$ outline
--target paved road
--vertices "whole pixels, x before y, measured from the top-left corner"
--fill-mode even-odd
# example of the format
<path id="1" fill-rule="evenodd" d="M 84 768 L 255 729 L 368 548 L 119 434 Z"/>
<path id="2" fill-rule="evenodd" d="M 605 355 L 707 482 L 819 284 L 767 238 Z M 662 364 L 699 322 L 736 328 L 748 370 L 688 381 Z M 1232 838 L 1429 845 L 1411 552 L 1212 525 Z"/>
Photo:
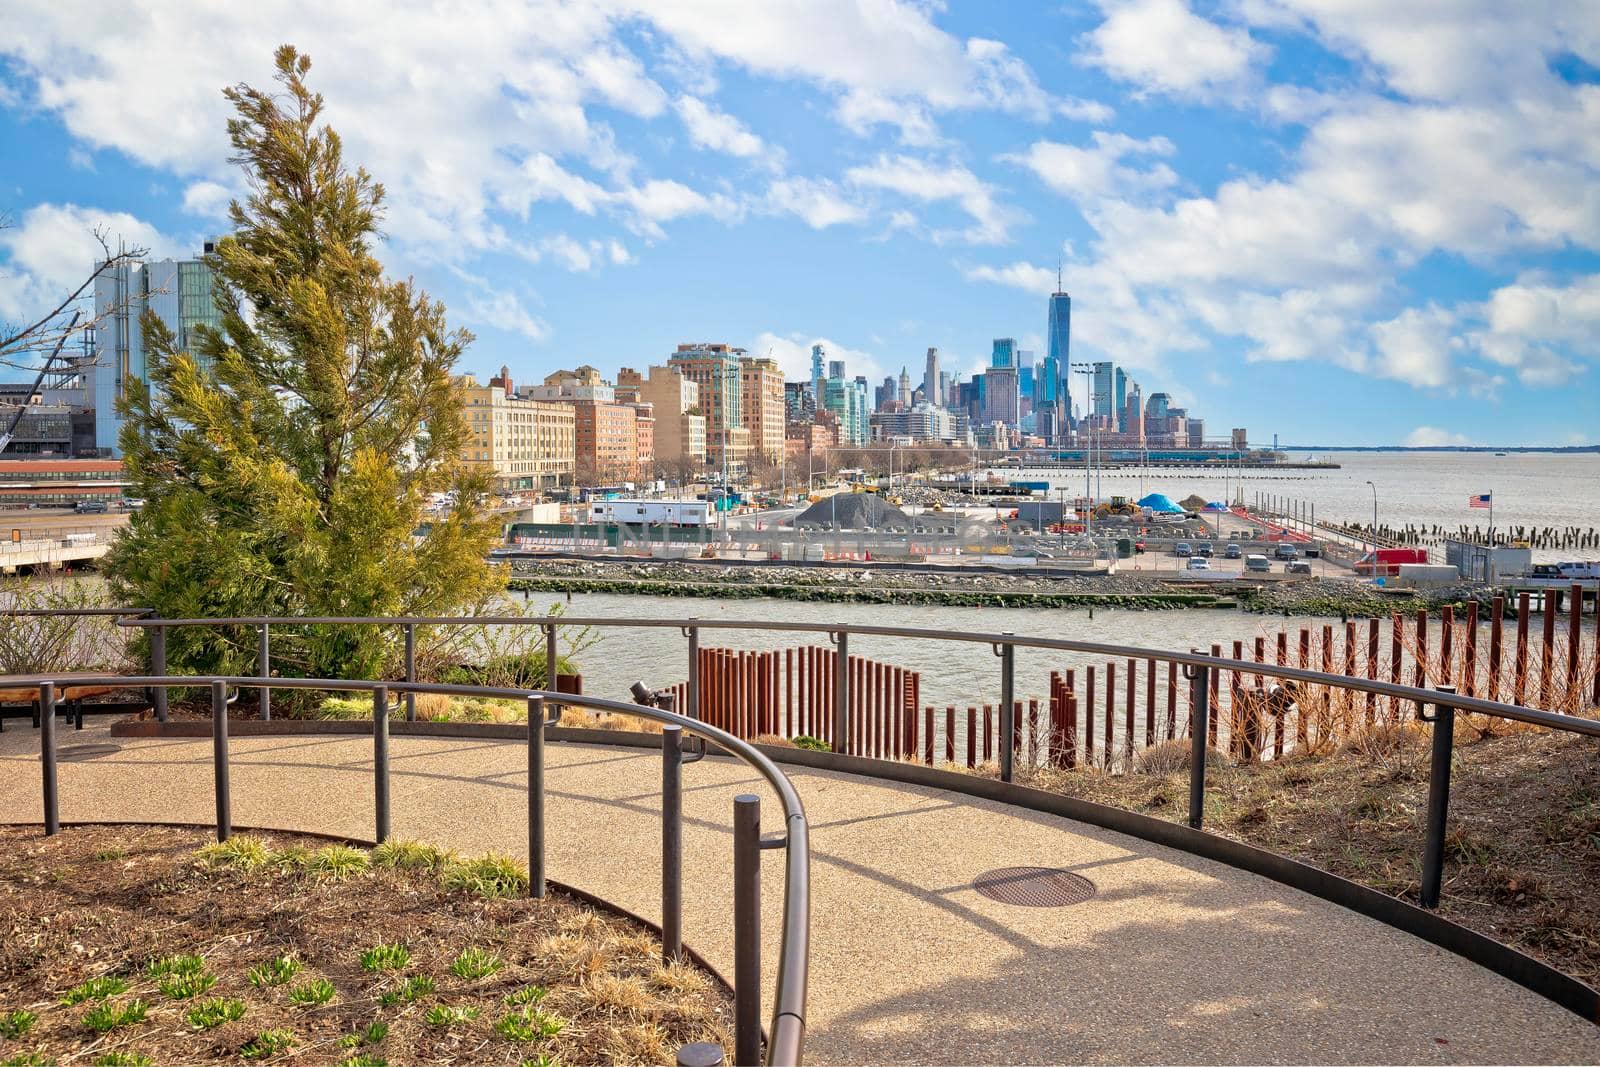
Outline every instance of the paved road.
<path id="1" fill-rule="evenodd" d="M 1315 898 L 1208 861 L 1068 821 L 934 790 L 793 770 L 813 828 L 813 949 L 808 1057 L 812 1063 L 1271 1062 L 1600 1062 L 1600 1029 L 1460 958 Z M 597 746 L 553 745 L 549 751 L 550 875 L 649 916 L 657 915 L 658 756 Z M 396 738 L 392 743 L 395 833 L 467 851 L 524 852 L 525 749 L 511 742 Z M 371 751 L 369 739 L 237 738 L 232 744 L 236 822 L 370 837 Z M 110 754 L 60 765 L 63 819 L 210 820 L 210 741 L 127 741 Z M 733 761 L 709 759 L 685 769 L 686 937 L 725 973 L 731 972 L 729 815 L 736 792 L 763 793 L 768 827 L 775 826 L 775 802 L 749 771 Z M 992 902 L 972 889 L 974 877 L 992 868 L 1034 864 L 1067 868 L 1093 880 L 1099 892 L 1086 903 L 1064 908 L 1023 908 Z M 0 740 L 0 810 L 9 821 L 41 817 L 36 733 L 13 722 Z M 773 856 L 764 869 L 767 985 L 775 952 L 779 867 Z M 114 741 L 102 725 L 60 735 L 63 749 Z"/>

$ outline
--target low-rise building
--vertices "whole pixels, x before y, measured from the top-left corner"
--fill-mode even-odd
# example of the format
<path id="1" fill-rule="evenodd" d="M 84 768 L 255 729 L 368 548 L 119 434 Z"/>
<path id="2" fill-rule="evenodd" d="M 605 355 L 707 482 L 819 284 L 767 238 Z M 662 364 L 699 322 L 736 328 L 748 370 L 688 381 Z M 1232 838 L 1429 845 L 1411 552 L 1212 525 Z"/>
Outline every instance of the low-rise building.
<path id="1" fill-rule="evenodd" d="M 458 378 L 469 436 L 462 455 L 463 462 L 489 473 L 497 491 L 504 493 L 552 488 L 572 483 L 576 456 L 574 411 L 570 405 L 544 402 L 510 394 L 509 381 L 503 369 L 501 377 L 491 379 L 487 385 L 479 385 L 471 374 Z"/>

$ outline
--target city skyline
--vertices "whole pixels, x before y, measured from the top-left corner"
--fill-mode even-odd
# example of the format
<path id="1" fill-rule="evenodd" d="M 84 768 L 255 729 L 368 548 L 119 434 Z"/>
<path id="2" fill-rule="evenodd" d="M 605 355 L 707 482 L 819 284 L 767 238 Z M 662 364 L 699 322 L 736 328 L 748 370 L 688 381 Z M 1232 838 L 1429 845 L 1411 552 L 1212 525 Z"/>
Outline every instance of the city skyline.
<path id="1" fill-rule="evenodd" d="M 928 347 L 961 379 L 986 366 L 996 336 L 1047 359 L 1052 291 L 1071 292 L 1073 360 L 1114 363 L 1220 426 L 1347 444 L 1594 444 L 1600 321 L 1600 217 L 1584 190 L 1595 186 L 1597 46 L 1550 6 L 1487 14 L 1436 10 L 1409 28 L 1437 43 L 1420 54 L 1352 7 L 1273 0 L 1242 6 L 1160 0 L 1065 7 L 885 7 L 876 22 L 849 6 L 725 19 L 670 7 L 621 13 L 590 4 L 567 9 L 561 34 L 536 34 L 551 20 L 485 3 L 444 18 L 418 6 L 396 10 L 383 50 L 289 7 L 259 22 L 228 11 L 202 26 L 134 6 L 88 20 L 66 5 L 40 5 L 0 47 L 0 134 L 12 163 L 0 192 L 0 319 L 16 320 L 90 266 L 93 227 L 178 260 L 227 227 L 219 215 L 239 179 L 225 163 L 222 85 L 260 79 L 272 45 L 291 38 L 318 62 L 352 153 L 390 185 L 385 261 L 446 301 L 453 320 L 480 335 L 462 366 L 485 380 L 504 363 L 523 381 L 572 365 L 645 366 L 685 338 L 714 337 L 778 361 L 789 381 L 803 380 L 816 342 L 875 384 L 907 367 L 915 383 Z M 472 33 L 476 48 L 429 51 L 431 35 Z"/>

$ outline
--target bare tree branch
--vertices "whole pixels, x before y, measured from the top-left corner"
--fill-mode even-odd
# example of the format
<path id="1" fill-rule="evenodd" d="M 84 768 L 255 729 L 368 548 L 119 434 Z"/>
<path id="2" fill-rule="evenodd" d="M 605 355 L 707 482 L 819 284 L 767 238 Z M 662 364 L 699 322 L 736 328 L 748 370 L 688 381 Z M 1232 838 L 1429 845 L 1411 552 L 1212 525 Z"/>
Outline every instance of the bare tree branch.
<path id="1" fill-rule="evenodd" d="M 122 309 L 115 306 L 84 316 L 77 325 L 69 328 L 67 320 L 74 304 L 85 298 L 99 277 L 124 265 L 145 258 L 149 250 L 143 247 L 127 248 L 112 252 L 105 230 L 98 227 L 93 233 L 102 250 L 101 262 L 86 279 L 56 304 L 52 309 L 32 323 L 0 335 L 0 366 L 31 370 L 36 368 L 37 354 L 51 350 L 71 334 L 91 330 L 101 321 Z M 0 217 L 0 229 L 11 225 L 9 217 Z"/>

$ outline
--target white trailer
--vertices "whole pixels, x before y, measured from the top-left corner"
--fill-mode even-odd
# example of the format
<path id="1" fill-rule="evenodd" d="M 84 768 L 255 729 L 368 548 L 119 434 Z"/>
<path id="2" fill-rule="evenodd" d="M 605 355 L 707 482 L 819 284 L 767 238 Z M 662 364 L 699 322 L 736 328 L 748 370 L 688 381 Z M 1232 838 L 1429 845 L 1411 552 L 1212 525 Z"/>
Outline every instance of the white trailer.
<path id="1" fill-rule="evenodd" d="M 590 501 L 590 521 L 594 523 L 614 523 L 634 525 L 665 525 L 703 527 L 713 525 L 713 505 L 706 501 L 688 501 L 612 499 Z"/>

